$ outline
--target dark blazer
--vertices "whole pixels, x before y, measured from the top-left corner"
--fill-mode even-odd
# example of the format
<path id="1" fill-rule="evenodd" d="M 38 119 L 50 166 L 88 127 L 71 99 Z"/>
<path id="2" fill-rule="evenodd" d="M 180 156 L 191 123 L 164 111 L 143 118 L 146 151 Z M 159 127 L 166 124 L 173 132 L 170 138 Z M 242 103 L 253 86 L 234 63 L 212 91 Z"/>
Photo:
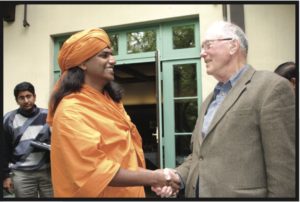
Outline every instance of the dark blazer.
<path id="1" fill-rule="evenodd" d="M 213 100 L 214 96 L 212 92 L 201 105 L 200 112 L 191 140 L 191 146 L 192 154 L 190 154 L 183 164 L 176 168 L 183 180 L 185 185 L 185 197 L 195 197 L 195 189 L 198 176 L 199 176 L 199 197 L 295 197 L 295 95 L 290 83 L 285 79 L 272 72 L 264 71 L 257 71 L 249 65 L 227 95 L 216 112 L 204 138 L 201 134 L 204 116 L 207 110 L 209 105 Z"/>

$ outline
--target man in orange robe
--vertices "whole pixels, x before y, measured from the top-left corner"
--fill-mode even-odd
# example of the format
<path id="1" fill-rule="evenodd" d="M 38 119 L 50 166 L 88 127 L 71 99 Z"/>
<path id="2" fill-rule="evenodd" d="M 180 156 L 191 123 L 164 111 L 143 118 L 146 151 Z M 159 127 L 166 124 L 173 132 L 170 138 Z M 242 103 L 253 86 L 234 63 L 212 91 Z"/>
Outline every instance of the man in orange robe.
<path id="1" fill-rule="evenodd" d="M 160 187 L 167 186 L 170 194 L 179 188 L 180 180 L 176 175 L 171 175 L 171 180 L 165 180 L 163 170 L 150 171 L 145 169 L 145 162 L 142 147 L 142 140 L 136 128 L 125 111 L 122 103 L 112 99 L 106 88 L 98 88 L 102 82 L 106 84 L 113 74 L 112 69 L 115 62 L 110 52 L 110 43 L 107 34 L 101 29 L 90 29 L 78 33 L 70 37 L 64 44 L 58 56 L 58 62 L 63 73 L 56 85 L 51 96 L 47 121 L 52 128 L 51 151 L 51 157 L 52 179 L 55 197 L 145 197 L 144 186 L 155 186 Z M 66 83 L 70 83 L 79 81 L 77 77 L 72 77 L 72 72 L 76 67 L 78 71 L 83 71 L 84 81 L 77 90 L 67 90 Z M 104 68 L 103 75 L 96 75 L 101 70 L 103 61 L 110 68 Z M 63 94 L 64 90 L 69 92 L 60 97 L 56 94 Z M 96 72 L 91 75 L 92 70 Z"/>

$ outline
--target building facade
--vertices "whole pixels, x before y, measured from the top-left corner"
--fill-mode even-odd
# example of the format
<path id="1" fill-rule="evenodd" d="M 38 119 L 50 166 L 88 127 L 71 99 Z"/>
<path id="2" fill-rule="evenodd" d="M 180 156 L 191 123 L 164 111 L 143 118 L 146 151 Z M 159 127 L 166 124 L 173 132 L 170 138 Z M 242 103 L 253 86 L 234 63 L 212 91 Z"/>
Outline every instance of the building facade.
<path id="1" fill-rule="evenodd" d="M 225 19 L 241 26 L 245 31 L 249 42 L 248 63 L 258 70 L 274 71 L 279 64 L 290 61 L 296 62 L 296 4 L 249 4 L 245 5 L 197 4 L 93 4 L 67 5 L 61 4 L 18 4 L 13 6 L 14 10 L 13 14 L 14 20 L 3 21 L 3 115 L 18 107 L 13 95 L 13 89 L 19 82 L 28 81 L 35 86 L 37 107 L 48 108 L 49 97 L 56 82 L 60 75 L 60 71 L 57 62 L 57 54 L 64 41 L 74 33 L 90 28 L 102 28 L 108 33 L 117 63 L 115 67 L 115 78 L 126 91 L 123 104 L 141 134 L 148 167 L 152 169 L 167 167 L 174 167 L 182 163 L 185 158 L 189 153 L 189 142 L 198 114 L 201 103 L 213 89 L 217 82 L 213 77 L 206 74 L 205 63 L 200 57 L 200 42 L 206 30 L 213 21 Z"/>

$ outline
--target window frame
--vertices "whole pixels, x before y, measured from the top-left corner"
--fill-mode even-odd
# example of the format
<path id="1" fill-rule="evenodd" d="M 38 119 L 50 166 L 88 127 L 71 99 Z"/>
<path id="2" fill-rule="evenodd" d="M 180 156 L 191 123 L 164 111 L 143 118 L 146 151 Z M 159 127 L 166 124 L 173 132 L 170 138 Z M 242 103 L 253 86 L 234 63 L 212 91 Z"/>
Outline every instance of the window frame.
<path id="1" fill-rule="evenodd" d="M 163 56 L 162 60 L 171 60 L 179 58 L 181 59 L 192 58 L 199 58 L 200 52 L 200 38 L 199 21 L 197 17 L 196 19 L 192 19 L 184 20 L 173 22 L 167 22 L 163 23 L 163 37 L 164 45 L 162 50 L 162 54 Z M 194 25 L 195 29 L 195 46 L 194 48 L 174 49 L 173 48 L 173 27 L 190 26 L 190 25 Z"/>

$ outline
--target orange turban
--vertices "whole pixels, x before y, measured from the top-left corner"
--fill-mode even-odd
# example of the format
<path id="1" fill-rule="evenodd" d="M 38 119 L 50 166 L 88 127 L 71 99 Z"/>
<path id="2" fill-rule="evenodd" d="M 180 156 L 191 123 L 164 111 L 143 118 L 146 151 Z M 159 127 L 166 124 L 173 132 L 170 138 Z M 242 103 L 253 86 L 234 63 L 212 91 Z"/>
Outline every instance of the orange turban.
<path id="1" fill-rule="evenodd" d="M 90 29 L 79 32 L 73 35 L 67 40 L 66 40 L 61 49 L 58 55 L 58 63 L 61 70 L 63 72 L 68 69 L 76 66 L 90 58 L 108 46 L 110 49 L 110 41 L 108 36 L 104 30 L 95 28 L 96 29 Z"/>
<path id="2" fill-rule="evenodd" d="M 92 29 L 88 29 L 77 33 L 73 35 L 68 39 L 64 43 L 58 55 L 58 63 L 62 73 L 53 90 L 52 93 L 61 87 L 59 85 L 61 79 L 65 77 L 68 69 L 77 66 L 83 62 L 90 58 L 108 46 L 110 49 L 110 41 L 108 36 L 104 30 L 96 28 Z M 52 126 L 52 122 L 53 120 L 54 114 L 48 113 L 47 120 L 46 120 L 50 127 Z M 50 99 L 49 110 L 52 111 L 53 104 Z"/>

